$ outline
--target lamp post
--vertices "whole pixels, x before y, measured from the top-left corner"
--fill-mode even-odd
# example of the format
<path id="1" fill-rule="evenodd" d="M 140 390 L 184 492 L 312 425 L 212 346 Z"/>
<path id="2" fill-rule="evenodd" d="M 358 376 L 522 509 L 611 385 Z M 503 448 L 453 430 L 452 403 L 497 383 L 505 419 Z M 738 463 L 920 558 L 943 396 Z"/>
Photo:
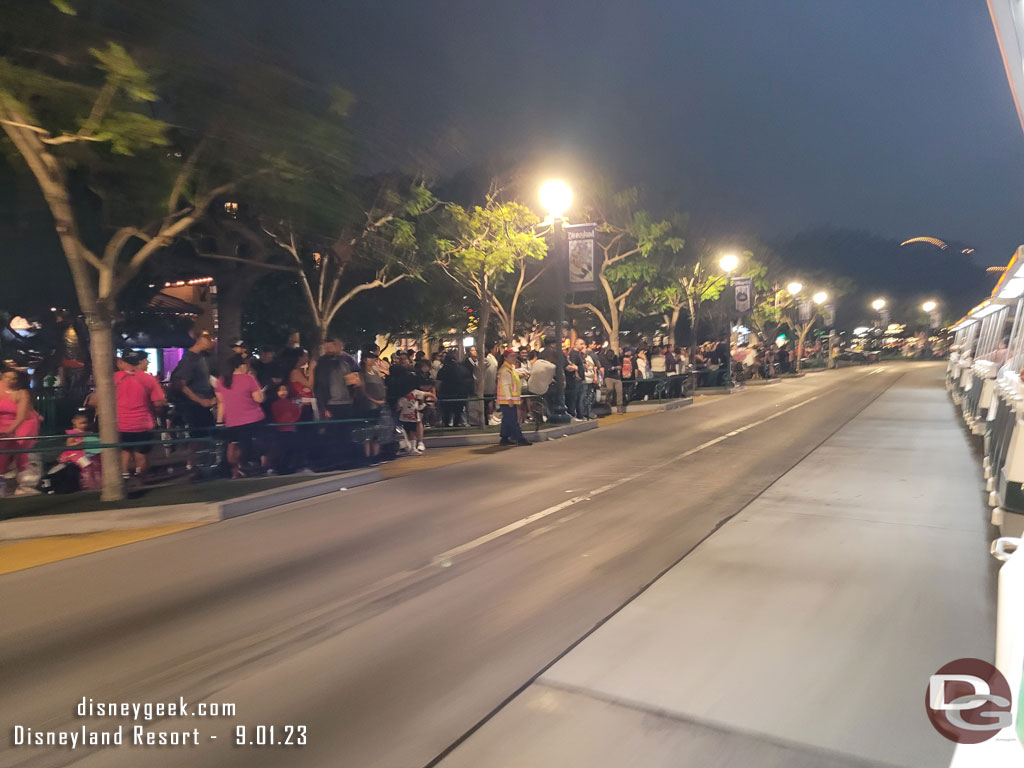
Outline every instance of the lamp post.
<path id="1" fill-rule="evenodd" d="M 723 385 L 727 387 L 732 387 L 732 374 L 731 370 L 732 364 L 731 339 L 732 324 L 731 317 L 731 311 L 727 308 L 727 331 L 725 339 L 727 353 L 725 364 L 725 372 L 723 380 Z M 739 258 L 734 254 L 730 253 L 724 255 L 720 258 L 719 265 L 726 275 L 726 279 L 731 285 L 732 272 L 736 270 L 739 264 Z"/>
<path id="2" fill-rule="evenodd" d="M 552 256 L 554 261 L 557 284 L 557 297 L 556 340 L 557 346 L 555 380 L 555 400 L 550 417 L 550 423 L 562 424 L 569 423 L 571 419 L 566 407 L 565 396 L 565 370 L 560 358 L 564 354 L 565 298 L 567 290 L 568 256 L 568 241 L 563 225 L 563 218 L 572 201 L 572 191 L 565 182 L 558 180 L 549 180 L 542 185 L 539 192 L 539 199 L 552 224 L 551 235 Z"/>
<path id="3" fill-rule="evenodd" d="M 939 327 L 941 323 L 941 319 L 938 311 L 938 303 L 934 300 L 927 300 L 922 305 L 922 310 L 929 315 L 930 327 L 934 329 Z"/>

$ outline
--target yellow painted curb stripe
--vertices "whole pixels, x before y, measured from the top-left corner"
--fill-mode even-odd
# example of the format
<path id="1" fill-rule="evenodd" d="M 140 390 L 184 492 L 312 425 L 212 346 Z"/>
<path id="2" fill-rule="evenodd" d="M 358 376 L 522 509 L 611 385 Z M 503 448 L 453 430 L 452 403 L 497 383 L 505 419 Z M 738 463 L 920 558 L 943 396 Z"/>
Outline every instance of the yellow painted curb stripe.
<path id="1" fill-rule="evenodd" d="M 204 522 L 189 522 L 150 527 L 73 535 L 48 537 L 0 544 L 0 574 L 10 573 L 40 565 L 178 532 L 208 524 Z"/>

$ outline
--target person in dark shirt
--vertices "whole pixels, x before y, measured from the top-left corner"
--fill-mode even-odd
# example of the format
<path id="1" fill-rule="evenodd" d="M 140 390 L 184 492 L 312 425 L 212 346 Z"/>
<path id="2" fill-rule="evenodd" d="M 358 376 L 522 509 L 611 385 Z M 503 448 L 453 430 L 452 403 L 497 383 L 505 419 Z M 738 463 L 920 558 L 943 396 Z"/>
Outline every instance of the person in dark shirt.
<path id="1" fill-rule="evenodd" d="M 604 370 L 604 388 L 606 401 L 610 408 L 614 405 L 619 413 L 625 413 L 625 405 L 623 396 L 622 373 L 622 358 L 610 347 L 604 351 L 602 363 Z"/>
<path id="2" fill-rule="evenodd" d="M 473 379 L 471 370 L 457 360 L 454 353 L 448 352 L 438 375 L 440 386 L 439 399 L 442 426 L 451 427 L 460 426 L 466 419 L 467 398 L 472 394 Z"/>
<path id="3" fill-rule="evenodd" d="M 186 351 L 171 375 L 172 390 L 178 394 L 176 404 L 181 410 L 184 423 L 194 431 L 205 431 L 216 424 L 212 409 L 216 404 L 215 394 L 211 379 L 208 356 L 215 345 L 214 340 L 209 332 L 203 331 L 197 337 L 193 346 Z"/>

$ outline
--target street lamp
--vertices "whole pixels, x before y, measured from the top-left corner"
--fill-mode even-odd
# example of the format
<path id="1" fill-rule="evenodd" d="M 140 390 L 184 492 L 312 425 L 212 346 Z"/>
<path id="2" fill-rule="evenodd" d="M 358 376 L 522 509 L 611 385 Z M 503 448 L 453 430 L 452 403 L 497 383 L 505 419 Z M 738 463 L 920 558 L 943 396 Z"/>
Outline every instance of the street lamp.
<path id="1" fill-rule="evenodd" d="M 884 331 L 888 324 L 889 320 L 886 300 L 883 298 L 877 298 L 872 302 L 871 306 L 878 314 L 877 322 L 879 327 Z"/>
<path id="2" fill-rule="evenodd" d="M 799 295 L 802 290 L 803 286 L 800 282 L 795 281 L 789 283 L 786 288 L 787 291 L 790 295 L 795 296 Z"/>
<path id="3" fill-rule="evenodd" d="M 571 189 L 563 180 L 550 180 L 543 183 L 539 191 L 539 197 L 542 207 L 548 214 L 552 220 L 561 220 L 571 204 L 573 196 Z"/>
<path id="4" fill-rule="evenodd" d="M 725 368 L 723 380 L 724 387 L 732 387 L 731 369 L 732 365 L 731 336 L 732 329 L 731 320 L 731 313 L 727 306 L 727 333 L 725 338 L 726 348 L 726 358 L 724 362 Z M 736 254 L 728 253 L 722 256 L 719 261 L 719 266 L 726 274 L 727 281 L 731 284 L 731 273 L 737 269 L 739 265 L 739 258 Z"/>
<path id="5" fill-rule="evenodd" d="M 823 291 L 819 291 L 814 294 L 812 298 L 815 304 L 820 305 L 824 304 L 824 302 L 828 300 L 828 294 Z"/>
<path id="6" fill-rule="evenodd" d="M 565 396 L 565 370 L 562 362 L 565 319 L 565 297 L 567 292 L 568 250 L 568 241 L 563 226 L 562 220 L 572 201 L 572 189 L 562 180 L 549 180 L 542 184 L 539 191 L 539 199 L 552 224 L 551 234 L 552 254 L 558 287 L 556 333 L 557 342 L 554 402 L 550 419 L 551 423 L 562 424 L 569 423 L 571 419 L 566 407 Z"/>
<path id="7" fill-rule="evenodd" d="M 941 318 L 938 310 L 938 303 L 934 300 L 927 300 L 922 305 L 922 310 L 929 315 L 929 319 L 931 328 L 938 328 L 941 323 Z"/>
<path id="8" fill-rule="evenodd" d="M 937 307 L 937 303 L 933 300 L 929 300 L 922 304 L 922 310 L 927 313 L 933 313 Z"/>

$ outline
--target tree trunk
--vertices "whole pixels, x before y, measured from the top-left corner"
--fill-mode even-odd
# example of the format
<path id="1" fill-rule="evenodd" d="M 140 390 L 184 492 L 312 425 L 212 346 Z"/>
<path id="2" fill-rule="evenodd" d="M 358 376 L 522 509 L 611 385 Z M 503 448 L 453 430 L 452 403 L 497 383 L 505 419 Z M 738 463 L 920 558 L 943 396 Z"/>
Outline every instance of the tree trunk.
<path id="1" fill-rule="evenodd" d="M 318 360 L 321 355 L 322 345 L 328 336 L 329 330 L 329 324 L 322 321 L 314 327 L 314 335 L 310 340 L 309 356 L 311 360 Z"/>
<path id="2" fill-rule="evenodd" d="M 222 374 L 226 369 L 227 361 L 233 353 L 231 345 L 235 340 L 243 339 L 242 326 L 245 299 L 259 276 L 251 277 L 238 275 L 217 284 L 218 341 L 217 350 L 217 375 Z"/>
<path id="3" fill-rule="evenodd" d="M 672 313 L 668 325 L 668 333 L 669 343 L 674 351 L 676 345 L 676 327 L 677 327 L 681 311 L 681 306 L 676 306 L 672 308 Z"/>
<path id="4" fill-rule="evenodd" d="M 475 375 L 475 399 L 470 401 L 467 408 L 470 418 L 470 422 L 479 426 L 486 426 L 486 411 L 483 400 L 487 335 L 487 331 L 491 315 L 490 297 L 486 295 L 481 302 L 480 319 L 477 334 L 476 345 L 478 358 Z"/>
<path id="5" fill-rule="evenodd" d="M 103 306 L 85 316 L 89 334 L 89 342 L 96 396 L 101 443 L 109 445 L 119 442 L 114 371 L 113 323 Z M 101 501 L 116 501 L 124 498 L 124 488 L 121 467 L 120 449 L 107 447 L 102 454 L 102 482 Z"/>

